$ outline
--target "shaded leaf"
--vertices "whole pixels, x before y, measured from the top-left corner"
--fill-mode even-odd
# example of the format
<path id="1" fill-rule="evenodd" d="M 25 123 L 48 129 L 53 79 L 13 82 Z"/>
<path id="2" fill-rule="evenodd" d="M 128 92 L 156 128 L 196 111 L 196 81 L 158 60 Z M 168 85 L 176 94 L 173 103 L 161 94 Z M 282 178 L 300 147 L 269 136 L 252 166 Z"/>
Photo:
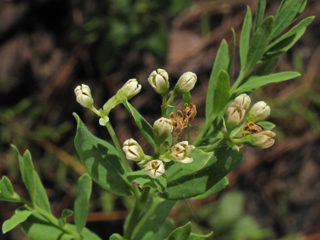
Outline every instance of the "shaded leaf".
<path id="1" fill-rule="evenodd" d="M 266 6 L 266 0 L 259 0 L 258 5 L 255 16 L 254 28 L 254 32 L 258 31 L 257 30 L 260 26 L 263 20 L 264 15 Z"/>
<path id="2" fill-rule="evenodd" d="M 40 207 L 46 211 L 50 213 L 51 213 L 50 203 L 44 187 L 39 177 L 39 176 L 35 170 L 34 173 L 35 191 L 35 200 L 39 207 Z"/>
<path id="3" fill-rule="evenodd" d="M 169 219 L 164 222 L 164 223 L 154 236 L 153 236 L 151 240 L 162 240 L 167 239 L 171 232 L 175 230 L 175 226 L 173 222 L 173 220 Z"/>
<path id="4" fill-rule="evenodd" d="M 187 224 L 183 226 L 178 228 L 171 233 L 168 238 L 168 240 L 184 240 L 188 239 L 189 236 L 191 232 L 191 224 L 189 221 Z"/>
<path id="5" fill-rule="evenodd" d="M 229 76 L 227 72 L 223 70 L 221 70 L 218 75 L 217 79 L 216 88 L 214 93 L 213 106 L 214 107 L 213 110 L 212 114 L 216 115 L 217 114 L 224 108 L 229 98 L 230 84 L 229 80 Z"/>
<path id="6" fill-rule="evenodd" d="M 249 6 L 247 6 L 247 13 L 244 20 L 241 33 L 239 45 L 240 59 L 241 65 L 241 69 L 245 69 L 244 68 L 246 65 L 247 57 L 249 49 L 251 36 L 252 22 L 252 14 Z"/>
<path id="7" fill-rule="evenodd" d="M 191 233 L 188 239 L 189 240 L 202 240 L 207 238 L 213 235 L 213 232 L 211 232 L 205 235 L 203 235 L 192 233 Z"/>
<path id="8" fill-rule="evenodd" d="M 161 192 L 163 192 L 165 189 L 167 185 L 167 180 L 162 176 L 159 177 L 155 179 L 151 178 L 148 174 L 146 174 L 145 170 L 138 170 L 140 171 L 136 171 L 127 173 L 127 178 L 129 182 L 138 184 L 140 188 L 149 187 L 154 188 Z"/>
<path id="9" fill-rule="evenodd" d="M 213 152 L 204 152 L 203 150 L 196 148 L 196 150 L 189 156 L 193 158 L 193 162 L 189 163 L 184 163 L 176 162 L 179 166 L 181 168 L 188 171 L 192 171 L 195 172 L 203 168 L 208 162 L 212 156 L 213 154 Z"/>
<path id="10" fill-rule="evenodd" d="M 110 236 L 109 240 L 124 240 L 124 239 L 120 234 L 116 233 L 115 233 L 111 236 Z"/>
<path id="11" fill-rule="evenodd" d="M 81 120 L 78 115 L 74 114 L 78 124 L 77 129 L 77 133 L 75 139 L 75 146 L 82 162 L 92 179 L 97 182 L 100 186 L 109 191 L 122 196 L 128 196 L 133 194 L 131 187 L 131 185 L 127 180 L 125 176 L 125 171 L 117 151 L 112 145 L 107 142 L 96 137 L 87 129 Z"/>
<path id="12" fill-rule="evenodd" d="M 228 179 L 229 178 L 225 177 L 223 178 L 217 183 L 205 192 L 205 193 L 198 195 L 197 196 L 192 198 L 193 199 L 202 199 L 208 197 L 208 196 L 218 192 L 226 187 L 229 183 Z"/>

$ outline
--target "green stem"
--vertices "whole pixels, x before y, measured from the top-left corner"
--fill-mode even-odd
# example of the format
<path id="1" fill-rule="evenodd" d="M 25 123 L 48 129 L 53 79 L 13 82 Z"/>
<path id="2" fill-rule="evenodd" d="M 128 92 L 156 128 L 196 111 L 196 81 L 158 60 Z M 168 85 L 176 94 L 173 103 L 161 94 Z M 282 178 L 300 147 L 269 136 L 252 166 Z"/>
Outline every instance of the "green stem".
<path id="1" fill-rule="evenodd" d="M 161 111 L 161 115 L 162 117 L 166 117 L 166 110 L 167 100 L 166 102 L 167 98 L 167 94 L 166 94 L 162 96 L 162 100 Z"/>
<path id="2" fill-rule="evenodd" d="M 204 136 L 208 131 L 214 120 L 216 119 L 217 115 L 215 114 L 213 114 L 207 122 L 206 120 L 205 126 L 198 135 L 193 143 L 194 146 L 199 146 L 197 145 L 201 144 L 201 142 Z"/>
<path id="3" fill-rule="evenodd" d="M 149 187 L 145 187 L 147 188 L 144 188 L 139 198 L 137 198 L 133 209 L 129 217 L 130 217 L 127 229 L 126 230 L 124 236 L 125 239 L 131 239 L 132 235 L 133 232 L 139 220 L 141 211 L 147 200 L 149 195 L 150 188 Z"/>
<path id="4" fill-rule="evenodd" d="M 205 153 L 206 152 L 212 151 L 220 147 L 226 143 L 227 141 L 228 140 L 224 138 L 222 139 L 221 139 L 213 144 L 204 149 Z"/>
<path id="5" fill-rule="evenodd" d="M 237 88 L 239 86 L 246 75 L 248 71 L 248 70 L 244 71 L 240 71 L 240 73 L 237 79 L 230 90 L 230 95 L 231 97 Z"/>

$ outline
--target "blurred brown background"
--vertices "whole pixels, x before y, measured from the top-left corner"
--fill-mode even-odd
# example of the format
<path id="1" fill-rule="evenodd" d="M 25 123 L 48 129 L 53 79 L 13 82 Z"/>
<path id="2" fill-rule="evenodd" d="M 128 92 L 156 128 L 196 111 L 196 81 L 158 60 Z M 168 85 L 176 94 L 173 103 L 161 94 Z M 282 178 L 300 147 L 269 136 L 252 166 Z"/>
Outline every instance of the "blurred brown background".
<path id="1" fill-rule="evenodd" d="M 9 146 L 12 142 L 23 152 L 26 148 L 31 151 L 36 167 L 42 178 L 52 204 L 53 211 L 58 217 L 63 208 L 72 208 L 75 195 L 75 184 L 79 175 L 85 171 L 81 164 L 73 146 L 76 125 L 71 112 L 77 112 L 86 124 L 97 136 L 109 140 L 108 132 L 98 125 L 98 120 L 94 114 L 83 108 L 76 102 L 73 89 L 83 82 L 91 87 L 96 107 L 101 107 L 129 78 L 137 78 L 142 87 L 142 92 L 130 101 L 151 124 L 160 116 L 161 97 L 152 90 L 147 81 L 148 76 L 154 69 L 163 68 L 169 73 L 172 87 L 182 73 L 190 70 L 198 75 L 198 83 L 192 92 L 192 102 L 197 105 L 198 114 L 192 128 L 194 138 L 204 120 L 205 98 L 208 81 L 217 50 L 222 39 L 226 39 L 231 47 L 231 27 L 235 30 L 238 42 L 247 4 L 254 13 L 258 0 L 226 0 L 222 1 L 206 0 L 142 0 L 136 1 L 116 0 L 11 0 L 0 0 L 0 175 L 6 175 L 12 180 L 15 190 L 23 196 L 27 194 L 20 178 L 17 161 Z M 205 233 L 213 229 L 216 233 L 216 239 L 288 239 L 313 240 L 320 239 L 320 153 L 319 149 L 320 79 L 319 69 L 320 55 L 320 1 L 309 0 L 306 8 L 298 20 L 311 16 L 317 16 L 304 35 L 292 49 L 281 56 L 276 72 L 294 70 L 302 74 L 298 79 L 278 84 L 271 84 L 254 92 L 251 96 L 254 100 L 264 100 L 271 106 L 272 114 L 269 120 L 277 125 L 277 142 L 272 148 L 263 150 L 244 148 L 243 162 L 228 176 L 230 184 L 225 190 L 202 200 L 190 200 L 180 201 L 170 214 L 179 226 L 192 219 L 194 231 Z M 123 221 L 132 202 L 103 191 L 99 186 L 94 186 L 91 210 L 87 227 L 106 240 L 115 231 L 121 233 Z M 121 105 L 112 110 L 110 118 L 121 143 L 131 137 L 137 140 L 147 153 L 152 150 L 139 132 L 132 118 Z M 0 202 L 0 222 L 9 218 L 18 204 Z M 230 207 L 230 212 L 237 212 L 221 227 L 214 227 L 227 220 L 219 218 L 219 209 L 224 204 Z M 275 14 L 281 0 L 267 0 L 266 16 Z M 27 239 L 18 229 L 4 235 L 0 235 L 0 239 Z M 239 72 L 239 56 L 236 56 L 232 82 Z M 230 205 L 238 205 L 234 210 Z"/>

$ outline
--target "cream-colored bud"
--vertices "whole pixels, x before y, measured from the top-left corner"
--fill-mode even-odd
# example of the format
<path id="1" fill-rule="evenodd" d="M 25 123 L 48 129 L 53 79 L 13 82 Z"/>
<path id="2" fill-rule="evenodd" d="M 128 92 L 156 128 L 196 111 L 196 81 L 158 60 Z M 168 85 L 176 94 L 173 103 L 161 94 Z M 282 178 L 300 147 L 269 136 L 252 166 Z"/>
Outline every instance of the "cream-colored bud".
<path id="1" fill-rule="evenodd" d="M 239 95 L 239 96 L 235 98 L 234 102 L 241 104 L 245 110 L 248 110 L 250 106 L 251 102 L 251 98 L 246 94 L 243 94 Z"/>
<path id="2" fill-rule="evenodd" d="M 159 145 L 172 133 L 173 129 L 173 125 L 172 120 L 162 117 L 161 118 L 155 121 L 153 126 L 154 136 L 155 141 L 157 145 Z"/>
<path id="3" fill-rule="evenodd" d="M 176 95 L 183 94 L 188 92 L 193 89 L 197 80 L 197 75 L 191 72 L 187 72 L 183 74 L 182 75 L 179 79 L 174 89 L 175 96 Z"/>
<path id="4" fill-rule="evenodd" d="M 137 161 L 141 160 L 141 157 L 140 152 L 143 151 L 139 149 L 141 148 L 140 145 L 133 139 L 131 138 L 127 140 L 123 143 L 123 147 L 122 150 L 123 150 L 125 154 L 127 159 L 130 160 Z"/>
<path id="5" fill-rule="evenodd" d="M 244 118 L 246 110 L 245 112 L 245 110 L 241 104 L 234 102 L 228 106 L 226 113 L 226 127 L 229 132 L 241 124 Z"/>
<path id="6" fill-rule="evenodd" d="M 120 99 L 123 96 L 127 98 L 128 100 L 130 99 L 141 91 L 141 86 L 136 79 L 131 79 L 127 81 L 119 91 L 118 90 L 116 97 L 117 95 Z"/>
<path id="7" fill-rule="evenodd" d="M 145 166 L 145 170 L 148 175 L 152 178 L 156 179 L 157 178 L 165 173 L 165 167 L 162 161 L 160 160 L 152 160 Z"/>
<path id="8" fill-rule="evenodd" d="M 268 130 L 246 136 L 238 141 L 238 143 L 240 143 L 248 145 L 252 147 L 259 148 L 268 148 L 272 146 L 275 142 L 274 137 L 277 135 L 273 132 Z"/>
<path id="9" fill-rule="evenodd" d="M 249 113 L 247 118 L 246 122 L 252 122 L 254 123 L 265 120 L 265 119 L 270 115 L 271 111 L 270 107 L 263 101 L 260 101 L 255 104 L 254 104 Z"/>
<path id="10" fill-rule="evenodd" d="M 104 117 L 99 119 L 99 124 L 102 126 L 106 126 L 107 122 L 109 122 L 109 117 L 107 116 Z"/>
<path id="11" fill-rule="evenodd" d="M 93 107 L 93 103 L 94 101 L 91 95 L 91 91 L 88 85 L 82 84 L 80 87 L 80 85 L 75 88 L 74 93 L 75 93 L 77 102 L 84 107 L 88 108 L 92 108 Z"/>
<path id="12" fill-rule="evenodd" d="M 176 161 L 184 163 L 189 163 L 193 162 L 193 158 L 187 157 L 190 156 L 195 150 L 195 146 L 191 145 L 188 144 L 188 141 L 183 141 L 174 145 L 171 149 L 171 156 L 173 156 L 174 157 Z"/>
<path id="13" fill-rule="evenodd" d="M 157 71 L 153 71 L 149 76 L 148 81 L 149 83 L 155 91 L 161 95 L 163 95 L 167 93 L 169 88 L 169 78 L 168 74 L 165 70 L 161 69 L 157 69 Z"/>

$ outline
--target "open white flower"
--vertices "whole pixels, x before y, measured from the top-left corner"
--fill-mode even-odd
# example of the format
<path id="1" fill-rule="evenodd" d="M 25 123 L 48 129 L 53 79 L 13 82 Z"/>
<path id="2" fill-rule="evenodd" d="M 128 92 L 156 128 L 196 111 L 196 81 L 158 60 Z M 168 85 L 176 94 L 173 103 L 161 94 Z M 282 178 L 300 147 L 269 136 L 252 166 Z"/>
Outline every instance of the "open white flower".
<path id="1" fill-rule="evenodd" d="M 160 160 L 152 160 L 145 166 L 145 170 L 148 175 L 152 178 L 156 179 L 157 178 L 165 173 L 165 167 L 162 161 Z"/>
<path id="2" fill-rule="evenodd" d="M 75 88 L 74 93 L 75 93 L 77 102 L 84 107 L 88 108 L 92 108 L 93 107 L 93 103 L 94 101 L 91 94 L 91 90 L 88 85 L 82 84 L 80 87 L 80 85 Z"/>
<path id="3" fill-rule="evenodd" d="M 171 152 L 173 153 L 169 154 L 174 157 L 176 161 L 184 163 L 189 163 L 193 162 L 193 158 L 191 157 L 187 157 L 190 156 L 195 150 L 195 146 L 191 145 L 188 144 L 188 141 L 184 141 L 180 142 L 171 147 Z"/>

